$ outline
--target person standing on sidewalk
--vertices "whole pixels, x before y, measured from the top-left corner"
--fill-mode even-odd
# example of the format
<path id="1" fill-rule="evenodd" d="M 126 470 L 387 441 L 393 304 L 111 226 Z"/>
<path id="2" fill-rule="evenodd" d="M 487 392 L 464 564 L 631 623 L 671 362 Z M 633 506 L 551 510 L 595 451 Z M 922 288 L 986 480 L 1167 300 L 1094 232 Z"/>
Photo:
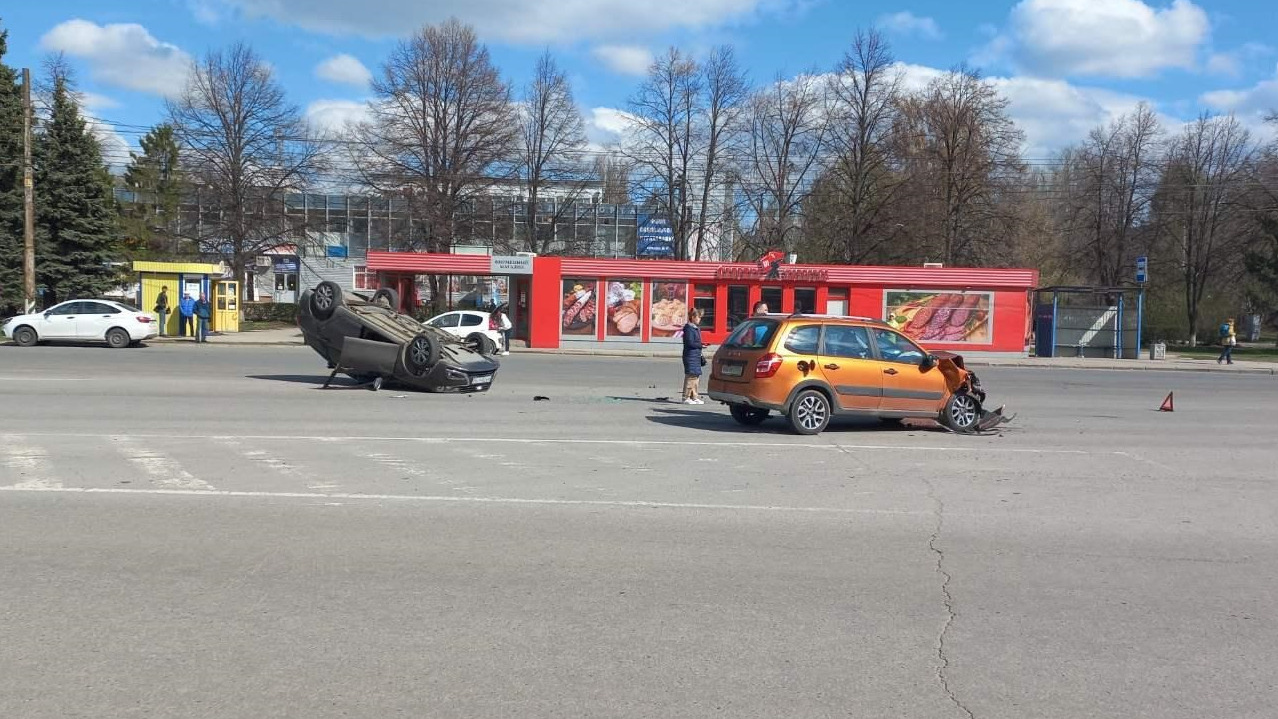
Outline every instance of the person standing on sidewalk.
<path id="1" fill-rule="evenodd" d="M 179 302 L 178 306 L 179 318 L 179 336 L 194 336 L 194 325 L 193 321 L 195 300 L 188 294 L 183 294 L 182 298 Z"/>
<path id="2" fill-rule="evenodd" d="M 199 343 L 206 343 L 209 330 L 209 324 L 211 317 L 211 307 L 205 295 L 201 293 L 198 300 L 194 303 L 193 308 L 194 313 L 198 320 L 198 333 L 195 340 Z"/>
<path id="3" fill-rule="evenodd" d="M 510 334 L 513 324 L 501 306 L 497 306 L 492 313 L 491 318 L 502 339 L 501 355 L 505 356 L 509 355 L 510 343 Z"/>
<path id="4" fill-rule="evenodd" d="M 163 286 L 156 302 L 154 309 L 158 316 L 159 326 L 159 336 L 162 337 L 166 336 L 166 329 L 167 319 L 170 309 L 167 286 Z"/>
<path id="5" fill-rule="evenodd" d="M 704 405 L 704 401 L 699 397 L 698 390 L 699 381 L 705 361 L 703 357 L 703 345 L 701 331 L 699 325 L 702 315 L 701 310 L 694 308 L 688 312 L 688 321 L 683 328 L 682 337 L 683 345 L 682 360 L 684 375 L 683 404 Z"/>
<path id="6" fill-rule="evenodd" d="M 1218 359 L 1218 364 L 1225 363 L 1232 365 L 1234 363 L 1232 359 L 1232 352 L 1237 343 L 1234 318 L 1229 318 L 1220 328 L 1220 341 L 1223 349 Z"/>

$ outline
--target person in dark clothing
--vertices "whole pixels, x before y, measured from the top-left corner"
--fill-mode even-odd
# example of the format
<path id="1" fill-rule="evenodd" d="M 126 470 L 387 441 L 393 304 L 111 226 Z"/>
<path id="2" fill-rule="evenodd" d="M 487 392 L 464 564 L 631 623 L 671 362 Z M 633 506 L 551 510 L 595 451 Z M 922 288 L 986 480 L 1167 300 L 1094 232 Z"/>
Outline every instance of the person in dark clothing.
<path id="1" fill-rule="evenodd" d="M 194 312 L 195 300 L 188 294 L 183 294 L 178 306 L 179 314 L 179 336 L 194 336 Z"/>
<path id="2" fill-rule="evenodd" d="M 195 340 L 200 343 L 206 342 L 209 330 L 209 324 L 211 317 L 211 307 L 205 295 L 201 294 L 197 302 L 194 303 L 193 310 L 195 315 L 198 320 L 198 333 Z"/>
<path id="3" fill-rule="evenodd" d="M 769 308 L 765 301 L 759 301 L 754 304 L 752 311 L 752 315 L 756 316 L 761 315 L 765 315 L 769 313 Z"/>
<path id="4" fill-rule="evenodd" d="M 698 309 L 694 308 L 688 312 L 688 321 L 683 328 L 682 339 L 683 343 L 682 360 L 684 371 L 683 403 L 695 405 L 705 404 L 698 394 L 698 387 L 704 361 L 703 356 L 703 345 L 701 331 L 699 324 L 703 313 Z"/>
<path id="5" fill-rule="evenodd" d="M 167 320 L 170 310 L 168 291 L 167 286 L 163 286 L 156 302 L 154 309 L 158 316 L 159 328 L 159 336 L 163 338 L 166 334 L 166 328 Z"/>

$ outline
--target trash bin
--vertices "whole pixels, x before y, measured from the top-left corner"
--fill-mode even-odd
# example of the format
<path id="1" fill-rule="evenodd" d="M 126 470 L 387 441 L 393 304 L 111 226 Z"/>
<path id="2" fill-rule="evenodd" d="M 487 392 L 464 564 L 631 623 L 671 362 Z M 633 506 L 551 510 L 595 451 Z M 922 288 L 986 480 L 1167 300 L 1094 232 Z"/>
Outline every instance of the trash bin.
<path id="1" fill-rule="evenodd" d="M 1150 360 L 1166 360 L 1166 342 L 1155 342 L 1150 344 Z"/>

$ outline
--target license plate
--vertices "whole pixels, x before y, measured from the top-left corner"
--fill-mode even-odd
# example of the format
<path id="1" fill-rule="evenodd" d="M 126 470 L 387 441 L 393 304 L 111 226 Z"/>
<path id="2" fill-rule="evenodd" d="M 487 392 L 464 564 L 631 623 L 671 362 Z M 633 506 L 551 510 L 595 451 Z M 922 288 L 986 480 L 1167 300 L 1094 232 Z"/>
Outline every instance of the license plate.
<path id="1" fill-rule="evenodd" d="M 744 366 L 739 364 L 728 364 L 726 363 L 720 366 L 720 375 L 727 377 L 739 377 L 742 375 Z"/>
<path id="2" fill-rule="evenodd" d="M 491 375 L 484 375 L 472 378 L 472 384 L 478 385 L 491 383 L 493 376 Z"/>

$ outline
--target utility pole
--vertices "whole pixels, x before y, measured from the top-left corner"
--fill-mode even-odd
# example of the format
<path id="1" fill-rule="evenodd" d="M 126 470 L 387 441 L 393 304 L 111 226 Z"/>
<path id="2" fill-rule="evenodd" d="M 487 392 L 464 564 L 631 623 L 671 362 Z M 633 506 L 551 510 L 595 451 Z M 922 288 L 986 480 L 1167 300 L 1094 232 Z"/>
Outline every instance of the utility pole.
<path id="1" fill-rule="evenodd" d="M 34 313 L 36 288 L 35 267 L 35 242 L 34 197 L 32 157 L 32 108 L 30 88 L 31 84 L 29 68 L 22 69 L 23 88 L 23 154 L 24 158 L 23 173 L 24 201 L 24 257 L 23 261 L 24 279 L 24 313 Z"/>

